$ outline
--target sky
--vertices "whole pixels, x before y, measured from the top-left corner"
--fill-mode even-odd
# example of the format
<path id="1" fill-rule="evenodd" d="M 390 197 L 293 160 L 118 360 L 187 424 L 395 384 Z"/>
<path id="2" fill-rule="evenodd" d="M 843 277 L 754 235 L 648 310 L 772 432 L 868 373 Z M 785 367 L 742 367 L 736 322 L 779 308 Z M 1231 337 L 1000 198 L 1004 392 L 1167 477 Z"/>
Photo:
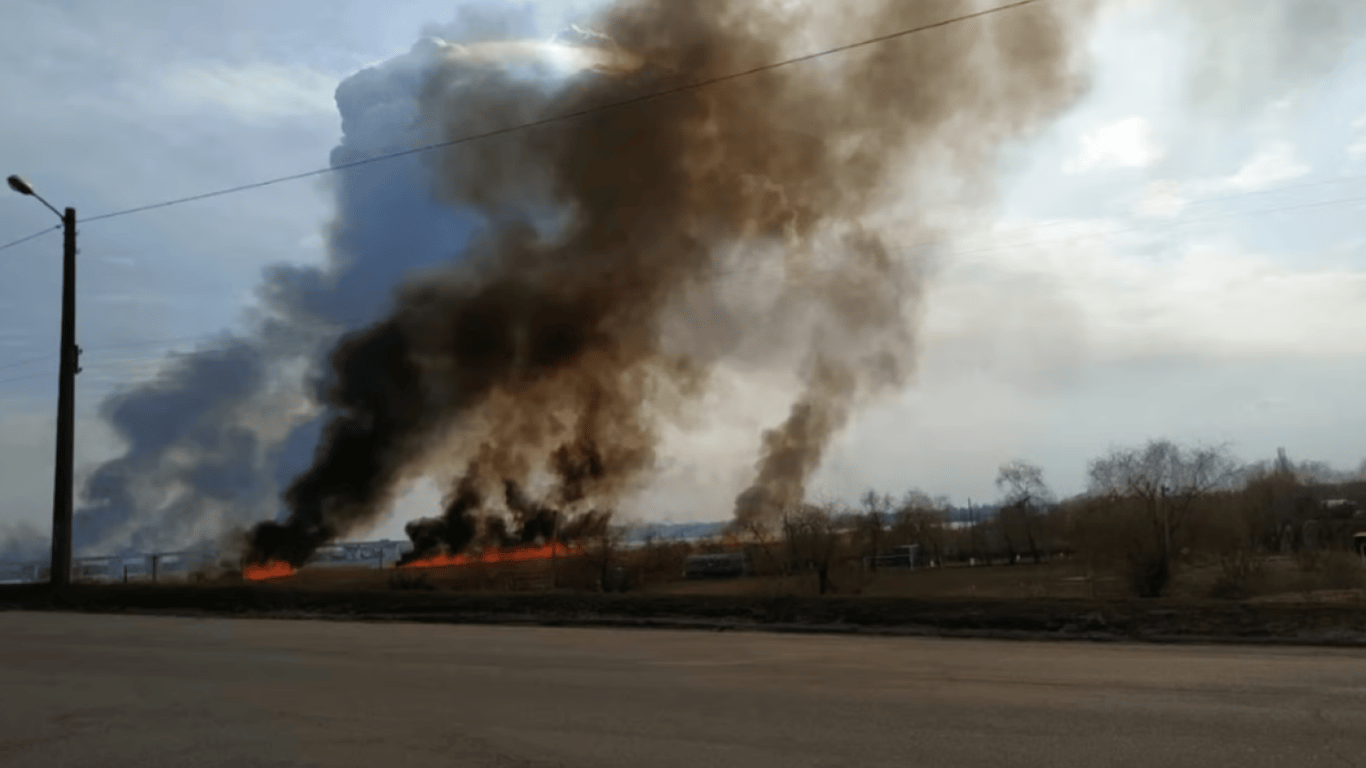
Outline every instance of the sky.
<path id="1" fill-rule="evenodd" d="M 982 209 L 942 211 L 954 234 L 935 248 L 920 327 L 918 372 L 907 391 L 863 409 L 830 448 L 812 491 L 851 500 L 869 487 L 896 495 L 915 487 L 962 503 L 994 500 L 996 467 L 1015 458 L 1037 463 L 1061 496 L 1084 490 L 1087 462 L 1112 448 L 1164 437 L 1190 444 L 1224 444 L 1245 461 L 1269 458 L 1282 446 L 1291 456 L 1353 469 L 1365 459 L 1366 407 L 1366 148 L 1366 15 L 1327 0 L 1224 0 L 1116 0 L 1105 2 L 1082 57 L 1091 76 L 1088 91 L 1044 131 L 1003 149 L 997 195 Z M 325 167 L 342 134 L 336 87 L 359 70 L 404 55 L 421 36 L 482 17 L 453 2 L 246 1 L 214 6 L 142 0 L 10 0 L 0 36 L 0 172 L 23 174 L 53 205 L 76 207 L 82 218 Z M 336 204 L 334 183 L 322 176 L 81 225 L 77 339 L 85 351 L 77 389 L 77 478 L 120 452 L 120 441 L 99 414 L 107 395 L 153 378 L 170 358 L 242 329 L 258 305 L 263 269 L 320 265 Z M 47 530 L 50 521 L 61 237 L 54 232 L 0 252 L 0 535 Z M 710 415 L 689 432 L 670 435 L 653 486 L 627 514 L 641 520 L 720 520 L 752 474 L 759 432 L 781 418 L 789 402 L 769 382 L 723 375 L 707 399 Z M 51 213 L 30 198 L 0 194 L 0 245 L 57 223 Z M 520 8 L 527 34 L 546 38 L 594 6 L 592 2 L 542 2 Z M 419 483 L 372 536 L 401 537 L 404 521 L 436 511 L 437 492 Z M 923 243 L 904 242 L 906 258 L 921 258 Z"/>

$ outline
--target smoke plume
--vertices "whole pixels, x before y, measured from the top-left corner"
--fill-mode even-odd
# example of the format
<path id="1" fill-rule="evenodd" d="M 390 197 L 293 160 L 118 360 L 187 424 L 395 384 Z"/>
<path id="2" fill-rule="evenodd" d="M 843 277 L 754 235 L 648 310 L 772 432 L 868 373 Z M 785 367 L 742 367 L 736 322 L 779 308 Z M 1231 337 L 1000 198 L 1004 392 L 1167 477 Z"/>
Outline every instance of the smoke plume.
<path id="1" fill-rule="evenodd" d="M 981 203 L 991 193 L 996 148 L 1038 127 L 1072 102 L 1084 85 L 1073 66 L 1088 13 L 1084 3 L 1040 3 L 851 51 L 499 137 L 340 171 L 334 178 L 337 211 L 322 267 L 278 266 L 267 271 L 249 330 L 172 357 L 157 379 L 113 395 L 100 411 L 128 448 L 89 475 L 74 530 L 78 555 L 180 548 L 262 519 L 279 519 L 252 531 L 253 555 L 299 561 L 324 541 L 366 529 L 410 478 L 432 474 L 449 487 L 441 515 L 408 526 L 419 553 L 592 535 L 623 496 L 649 480 L 662 427 L 698 401 L 717 365 L 787 367 L 798 381 L 787 415 L 759 437 L 753 480 L 734 502 L 737 523 L 761 526 L 801 500 L 829 441 L 868 400 L 906 385 L 913 372 L 923 274 L 899 244 L 934 240 L 933 205 Z M 396 59 L 353 74 L 336 91 L 344 138 L 331 155 L 335 165 L 704 81 L 806 52 L 942 20 L 986 6 L 973 2 L 918 3 L 877 0 L 855 4 L 625 0 L 551 43 L 526 41 L 526 14 L 469 13 Z M 1258 108 L 1330 69 L 1366 27 L 1362 3 L 1351 0 L 1195 0 L 1180 3 L 1194 35 L 1196 101 L 1234 112 Z M 46 551 L 36 533 L 4 536 L 13 552 Z"/>
<path id="2" fill-rule="evenodd" d="M 95 468 L 85 480 L 83 504 L 75 516 L 74 547 L 77 554 L 137 553 L 214 543 L 225 531 L 277 515 L 282 490 L 308 467 L 327 413 L 318 411 L 311 391 L 326 384 L 325 356 L 342 332 L 374 322 L 389 311 L 390 291 L 410 272 L 444 263 L 463 248 L 475 221 L 471 214 L 435 202 L 423 182 L 432 173 L 422 157 L 407 157 L 339 171 L 334 177 L 337 215 L 326 234 L 328 258 L 322 266 L 279 265 L 267 269 L 258 291 L 260 301 L 244 334 L 216 339 L 189 353 L 172 355 L 157 378 L 113 394 L 102 405 L 100 413 L 126 445 L 124 454 Z M 335 94 L 344 129 L 342 141 L 331 155 L 334 166 L 404 147 L 431 143 L 439 134 L 417 120 L 422 77 L 439 53 L 431 41 L 423 41 L 409 54 L 361 71 L 342 82 Z"/>
<path id="3" fill-rule="evenodd" d="M 709 370 L 744 353 L 756 334 L 783 338 L 787 348 L 767 354 L 799 361 L 802 387 L 788 418 L 763 437 L 754 485 L 737 501 L 737 517 L 755 521 L 800 498 L 827 442 L 865 399 L 903 387 L 914 368 L 914 319 L 922 291 L 917 268 L 896 255 L 878 218 L 895 204 L 899 239 L 933 235 L 916 194 L 934 185 L 924 169 L 949 170 L 964 189 L 988 188 L 997 146 L 1053 115 L 1080 93 L 1071 58 L 1076 7 L 1039 4 L 776 70 L 444 149 L 432 160 L 437 195 L 446 206 L 476 214 L 481 227 L 451 267 L 415 277 L 397 290 L 389 317 L 341 340 L 331 355 L 325 424 L 312 465 L 285 491 L 288 519 L 260 524 L 250 535 L 251 558 L 301 562 L 321 544 L 373 524 L 405 480 L 423 472 L 447 476 L 451 487 L 443 516 L 408 526 L 419 552 L 459 551 L 479 537 L 579 536 L 604 524 L 606 511 L 649 476 L 662 423 L 681 414 L 705 389 Z M 438 63 L 423 78 L 419 123 L 451 139 L 596 107 L 754 68 L 801 50 L 932 23 L 970 7 L 884 1 L 823 10 L 737 0 L 697 3 L 640 0 L 615 4 L 592 20 L 590 69 L 556 89 L 480 60 L 487 47 L 436 42 Z M 767 300 L 739 298 L 725 289 L 731 276 L 759 260 L 781 266 Z M 696 314 L 696 306 L 715 307 L 715 318 Z"/>

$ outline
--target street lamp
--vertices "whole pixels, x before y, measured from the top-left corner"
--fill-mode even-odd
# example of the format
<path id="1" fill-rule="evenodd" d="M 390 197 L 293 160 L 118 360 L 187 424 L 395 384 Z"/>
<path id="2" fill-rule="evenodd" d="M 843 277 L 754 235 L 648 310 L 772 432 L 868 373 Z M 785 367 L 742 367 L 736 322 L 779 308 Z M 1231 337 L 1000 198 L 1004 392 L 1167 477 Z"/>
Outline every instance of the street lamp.
<path id="1" fill-rule="evenodd" d="M 68 206 L 63 214 L 37 194 L 29 183 L 21 177 L 13 175 L 7 178 L 9 187 L 23 195 L 35 197 L 62 219 L 64 232 L 62 315 L 56 451 L 54 474 L 54 493 L 50 585 L 64 587 L 70 583 L 72 560 L 74 405 L 75 376 L 79 371 L 79 349 L 75 340 L 76 210 Z"/>

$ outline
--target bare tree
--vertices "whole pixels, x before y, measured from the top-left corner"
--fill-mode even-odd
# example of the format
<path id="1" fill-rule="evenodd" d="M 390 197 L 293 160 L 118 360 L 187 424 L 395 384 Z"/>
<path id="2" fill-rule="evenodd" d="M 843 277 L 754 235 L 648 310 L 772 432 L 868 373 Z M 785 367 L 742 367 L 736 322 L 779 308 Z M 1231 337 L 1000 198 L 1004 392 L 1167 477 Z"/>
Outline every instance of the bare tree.
<path id="1" fill-rule="evenodd" d="M 979 508 L 975 507 L 969 498 L 968 503 L 968 530 L 972 564 L 975 565 L 977 560 L 984 560 L 986 565 L 991 566 L 991 558 L 990 549 L 982 546 L 983 533 L 982 528 L 982 514 Z"/>
<path id="2" fill-rule="evenodd" d="M 868 489 L 860 499 L 863 512 L 858 527 L 862 544 L 862 554 L 869 559 L 870 567 L 875 572 L 877 567 L 877 557 L 882 548 L 884 533 L 889 523 L 894 502 L 891 496 L 886 494 L 878 494 L 874 489 Z"/>
<path id="3" fill-rule="evenodd" d="M 784 516 L 782 525 L 790 562 L 795 568 L 814 571 L 817 577 L 819 594 L 825 594 L 833 589 L 830 572 L 837 551 L 838 535 L 833 521 L 840 511 L 832 504 L 826 504 L 821 506 L 803 505 Z"/>
<path id="4" fill-rule="evenodd" d="M 1103 559 L 1113 553 L 1108 545 L 1113 539 L 1113 533 L 1099 521 L 1104 501 L 1098 497 L 1080 496 L 1066 500 L 1059 505 L 1066 535 L 1079 555 L 1085 568 L 1085 578 L 1093 599 L 1099 597 L 1097 579 Z"/>
<path id="5" fill-rule="evenodd" d="M 1091 462 L 1088 470 L 1091 496 L 1108 501 L 1114 510 L 1124 509 L 1137 516 L 1141 524 L 1124 532 L 1131 538 L 1129 552 L 1136 590 L 1143 596 L 1157 596 L 1170 579 L 1176 538 L 1181 531 L 1196 500 L 1212 490 L 1228 487 L 1235 477 L 1235 464 L 1225 447 L 1203 448 L 1183 448 L 1168 440 L 1152 440 L 1142 447 L 1113 449 L 1109 454 Z"/>
<path id="6" fill-rule="evenodd" d="M 1016 460 L 1000 466 L 995 483 L 1006 495 L 998 517 L 1002 532 L 1014 560 L 1014 537 L 1022 538 L 1035 564 L 1042 562 L 1039 544 L 1041 533 L 1040 518 L 1045 506 L 1053 501 L 1053 496 L 1043 479 L 1042 468 L 1022 460 Z"/>
<path id="7" fill-rule="evenodd" d="M 1254 546 L 1260 549 L 1274 551 L 1288 548 L 1293 542 L 1293 537 L 1286 536 L 1287 525 L 1290 521 L 1294 498 L 1302 487 L 1301 480 L 1281 448 L 1277 461 L 1269 465 L 1261 463 L 1244 467 L 1241 472 L 1244 485 L 1243 496 L 1246 504 L 1251 533 L 1259 537 Z"/>
<path id="8" fill-rule="evenodd" d="M 1023 500 L 1027 500 L 1039 506 L 1053 501 L 1053 494 L 1044 481 L 1042 469 L 1038 466 L 1023 460 L 1015 460 L 999 467 L 997 477 L 995 481 L 997 488 L 1005 492 L 1005 503 L 1013 503 Z"/>
<path id="9" fill-rule="evenodd" d="M 619 561 L 620 552 L 628 531 L 626 525 L 614 524 L 611 512 L 603 513 L 595 512 L 590 514 L 591 522 L 584 525 L 582 531 L 577 538 L 582 548 L 585 561 L 595 569 L 598 589 L 602 591 L 610 591 L 615 587 L 619 588 L 617 571 L 622 565 Z"/>
<path id="10" fill-rule="evenodd" d="M 899 539 L 899 543 L 914 543 L 936 562 L 940 562 L 944 541 L 944 525 L 949 504 L 945 497 L 932 497 L 920 490 L 913 489 L 906 492 L 897 506 L 892 528 L 893 535 Z"/>
<path id="11" fill-rule="evenodd" d="M 773 547 L 781 541 L 779 533 L 785 534 L 785 529 L 775 532 L 769 523 L 756 517 L 744 522 L 734 530 L 735 537 L 743 544 L 746 552 L 755 553 L 752 557 L 752 568 L 765 570 L 762 572 L 787 576 L 791 569 L 791 562 L 780 560 Z M 761 565 L 756 553 L 761 553 L 764 565 Z"/>

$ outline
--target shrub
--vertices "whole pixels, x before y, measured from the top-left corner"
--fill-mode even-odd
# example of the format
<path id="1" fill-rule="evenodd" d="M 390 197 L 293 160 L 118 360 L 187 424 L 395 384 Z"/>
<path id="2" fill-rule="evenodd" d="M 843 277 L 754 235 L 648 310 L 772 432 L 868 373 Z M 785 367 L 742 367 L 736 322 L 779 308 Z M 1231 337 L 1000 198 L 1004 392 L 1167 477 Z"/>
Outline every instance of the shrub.
<path id="1" fill-rule="evenodd" d="M 1366 572 L 1357 556 L 1343 552 L 1332 552 L 1326 557 L 1319 573 L 1319 579 L 1323 589 L 1355 589 L 1363 587 L 1366 582 Z"/>
<path id="2" fill-rule="evenodd" d="M 1135 554 L 1129 560 L 1130 585 L 1136 595 L 1141 598 L 1159 598 L 1171 579 L 1171 565 L 1169 556 L 1161 552 Z"/>
<path id="3" fill-rule="evenodd" d="M 1219 554 L 1219 562 L 1221 574 L 1211 589 L 1210 596 L 1219 599 L 1238 599 L 1248 597 L 1260 591 L 1264 587 L 1266 574 L 1266 562 L 1265 557 L 1249 548 L 1239 547 Z"/>

